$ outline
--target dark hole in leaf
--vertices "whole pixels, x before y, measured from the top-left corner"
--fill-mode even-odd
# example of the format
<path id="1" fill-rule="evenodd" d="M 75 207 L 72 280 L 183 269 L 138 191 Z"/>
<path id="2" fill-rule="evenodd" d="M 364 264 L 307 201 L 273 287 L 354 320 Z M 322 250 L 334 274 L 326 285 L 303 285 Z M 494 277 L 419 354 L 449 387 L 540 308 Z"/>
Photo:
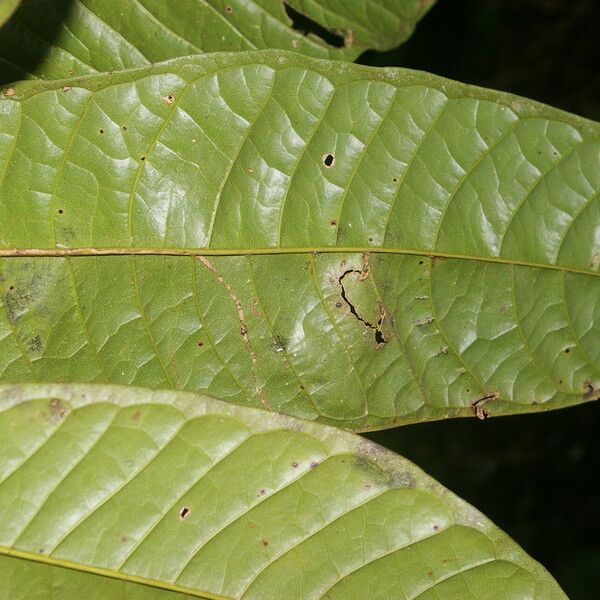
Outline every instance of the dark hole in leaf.
<path id="1" fill-rule="evenodd" d="M 104 129 L 100 129 L 99 132 L 100 134 L 104 134 Z"/>
<path id="2" fill-rule="evenodd" d="M 58 214 L 63 214 L 64 212 L 64 210 L 62 209 L 58 209 Z"/>
<path id="3" fill-rule="evenodd" d="M 323 163 L 327 168 L 331 168 L 334 164 L 335 162 L 335 158 L 333 154 L 328 153 L 323 156 Z"/>
<path id="4" fill-rule="evenodd" d="M 330 46 L 337 48 L 341 48 L 345 46 L 345 41 L 343 36 L 331 31 L 330 31 L 315 21 L 297 11 L 285 2 L 283 2 L 283 6 L 286 13 L 292 22 L 292 28 L 297 31 L 305 35 L 310 33 L 317 36 Z"/>
<path id="5" fill-rule="evenodd" d="M 418 263 L 420 265 L 424 264 L 424 261 L 423 260 L 419 260 Z"/>
<path id="6" fill-rule="evenodd" d="M 145 161 L 146 159 L 145 155 L 144 157 L 143 155 L 140 159 L 141 161 Z"/>
<path id="7" fill-rule="evenodd" d="M 189 514 L 190 512 L 190 508 L 183 506 L 179 512 L 179 518 L 181 521 L 185 519 Z"/>
<path id="8" fill-rule="evenodd" d="M 233 12 L 233 7 L 230 5 L 226 5 L 225 8 L 225 12 L 228 14 L 232 14 Z"/>

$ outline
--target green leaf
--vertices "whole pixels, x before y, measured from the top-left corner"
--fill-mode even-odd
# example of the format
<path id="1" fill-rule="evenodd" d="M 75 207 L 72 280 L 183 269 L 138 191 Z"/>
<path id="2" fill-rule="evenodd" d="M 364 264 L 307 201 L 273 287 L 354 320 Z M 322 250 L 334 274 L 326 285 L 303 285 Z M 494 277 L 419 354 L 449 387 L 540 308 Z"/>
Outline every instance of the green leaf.
<path id="1" fill-rule="evenodd" d="M 172 3 L 161 0 L 120 0 L 115 6 L 115 0 L 27 0 L 7 26 L 0 31 L 0 81 L 9 82 L 29 78 L 57 78 L 138 67 L 177 57 L 205 52 L 282 48 L 317 57 L 353 60 L 367 49 L 387 50 L 401 44 L 412 34 L 416 24 L 436 0 L 259 0 L 178 0 Z"/>
<path id="2" fill-rule="evenodd" d="M 383 70 L 309 59 L 293 54 L 269 51 L 180 59 L 147 69 L 71 81 L 19 83 L 0 103 L 2 181 L 0 191 L 0 378 L 5 381 L 107 382 L 203 392 L 234 403 L 261 407 L 358 430 L 453 416 L 484 416 L 550 409 L 597 399 L 600 386 L 600 168 L 599 125 L 530 101 L 406 70 Z"/>
<path id="3" fill-rule="evenodd" d="M 406 460 L 365 439 L 330 428 L 263 411 L 233 406 L 198 395 L 109 386 L 0 386 L 0 595 L 10 598 L 55 597 L 63 599 L 93 597 L 175 597 L 175 592 L 205 598 L 363 598 L 462 599 L 472 596 L 484 600 L 527 598 L 545 600 L 566 597 L 547 572 L 486 518 Z M 143 585 L 167 590 L 153 593 Z"/>
<path id="4" fill-rule="evenodd" d="M 19 5 L 21 0 L 0 0 L 0 26 L 2 26 L 11 16 Z"/>

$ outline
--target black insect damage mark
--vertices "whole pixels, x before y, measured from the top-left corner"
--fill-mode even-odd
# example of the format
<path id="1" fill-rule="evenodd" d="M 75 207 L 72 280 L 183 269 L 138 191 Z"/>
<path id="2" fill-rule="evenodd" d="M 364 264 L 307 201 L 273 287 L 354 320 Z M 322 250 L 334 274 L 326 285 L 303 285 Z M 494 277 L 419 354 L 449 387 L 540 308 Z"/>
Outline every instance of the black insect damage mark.
<path id="1" fill-rule="evenodd" d="M 190 513 L 190 509 L 187 507 L 185 506 L 181 508 L 178 514 L 178 517 L 180 521 L 183 521 Z"/>
<path id="2" fill-rule="evenodd" d="M 330 31 L 318 23 L 294 9 L 286 1 L 282 2 L 285 11 L 291 22 L 292 28 L 305 36 L 311 34 L 319 37 L 327 44 L 335 48 L 350 47 L 353 42 L 353 35 L 349 32 L 344 36 L 336 31 Z"/>
<path id="3" fill-rule="evenodd" d="M 332 153 L 328 153 L 324 155 L 323 155 L 322 159 L 323 163 L 326 168 L 330 168 L 334 166 L 335 162 L 335 157 Z"/>
<path id="4" fill-rule="evenodd" d="M 367 278 L 369 273 L 368 259 L 365 259 L 365 265 L 362 270 L 352 269 L 346 269 L 338 279 L 341 290 L 340 294 L 343 300 L 350 310 L 351 314 L 368 328 L 374 330 L 375 341 L 378 347 L 387 343 L 387 341 L 382 331 L 382 327 L 386 314 L 385 309 L 380 305 L 379 310 L 380 316 L 377 323 L 373 324 L 360 315 L 348 297 L 344 284 L 344 280 L 349 274 L 356 273 L 361 281 Z"/>
<path id="5" fill-rule="evenodd" d="M 485 395 L 471 403 L 475 416 L 481 420 L 488 418 L 489 414 L 483 407 L 486 403 L 490 401 L 497 400 L 500 396 L 498 392 L 494 392 Z"/>

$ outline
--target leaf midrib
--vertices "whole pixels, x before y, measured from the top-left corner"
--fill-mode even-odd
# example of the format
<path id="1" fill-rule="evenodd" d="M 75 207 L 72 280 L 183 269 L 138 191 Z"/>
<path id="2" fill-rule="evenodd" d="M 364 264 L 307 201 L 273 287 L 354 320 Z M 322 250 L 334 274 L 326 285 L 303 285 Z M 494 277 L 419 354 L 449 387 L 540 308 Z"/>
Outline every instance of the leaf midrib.
<path id="1" fill-rule="evenodd" d="M 104 568 L 81 564 L 66 560 L 7 547 L 0 545 L 0 556 L 4 556 L 60 568 L 63 568 L 87 574 L 100 576 L 122 581 L 126 583 L 137 584 L 160 589 L 176 593 L 185 594 L 205 600 L 233 600 L 233 598 L 214 594 L 205 591 L 201 591 L 169 583 L 129 574 L 126 574 Z"/>
<path id="2" fill-rule="evenodd" d="M 600 277 L 600 272 L 576 267 L 499 257 L 463 254 L 422 249 L 392 248 L 365 246 L 308 246 L 304 247 L 267 247 L 245 248 L 168 248 L 146 247 L 86 247 L 64 248 L 0 248 L 0 258 L 39 257 L 53 257 L 57 258 L 72 257 L 118 256 L 224 256 L 285 255 L 310 254 L 348 254 L 357 253 L 406 255 L 489 263 L 565 272 Z"/>

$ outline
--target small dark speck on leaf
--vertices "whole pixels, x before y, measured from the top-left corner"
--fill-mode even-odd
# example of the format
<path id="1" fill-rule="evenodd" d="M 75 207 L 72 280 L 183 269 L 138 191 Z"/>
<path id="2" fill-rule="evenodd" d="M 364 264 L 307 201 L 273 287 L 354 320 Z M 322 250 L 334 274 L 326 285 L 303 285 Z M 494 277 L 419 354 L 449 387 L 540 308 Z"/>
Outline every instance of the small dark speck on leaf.
<path id="1" fill-rule="evenodd" d="M 146 159 L 145 155 L 144 157 L 143 155 L 140 159 L 141 161 L 145 161 Z"/>
<path id="2" fill-rule="evenodd" d="M 419 260 L 418 263 L 420 265 L 424 264 L 424 260 Z"/>
<path id="3" fill-rule="evenodd" d="M 198 341 L 197 344 L 198 347 L 203 347 L 204 343 L 202 341 Z"/>
<path id="4" fill-rule="evenodd" d="M 63 214 L 64 212 L 64 210 L 62 209 L 58 209 L 58 214 Z"/>
<path id="5" fill-rule="evenodd" d="M 571 348 L 566 348 L 564 352 L 567 354 L 570 353 Z"/>
<path id="6" fill-rule="evenodd" d="M 438 525 L 434 525 L 433 528 L 434 531 L 438 531 L 439 530 L 439 526 Z"/>
<path id="7" fill-rule="evenodd" d="M 323 155 L 322 159 L 325 167 L 330 168 L 334 166 L 335 162 L 335 158 L 333 154 L 329 153 Z"/>
<path id="8" fill-rule="evenodd" d="M 229 4 L 225 6 L 225 12 L 228 14 L 232 14 L 233 12 L 233 7 Z"/>
<path id="9" fill-rule="evenodd" d="M 137 422 L 141 419 L 142 413 L 141 411 L 137 410 L 132 414 L 131 418 L 132 420 Z"/>
<path id="10" fill-rule="evenodd" d="M 262 539 L 261 542 L 264 548 L 266 548 L 270 545 L 269 544 L 268 540 L 264 539 Z"/>
<path id="11" fill-rule="evenodd" d="M 335 306 L 338 308 L 341 308 L 342 307 L 342 303 L 340 302 L 336 302 Z"/>
<path id="12" fill-rule="evenodd" d="M 10 285 L 8 289 L 11 291 L 15 290 L 14 289 L 14 285 Z"/>
<path id="13" fill-rule="evenodd" d="M 100 134 L 104 134 L 104 129 L 100 129 L 99 132 Z"/>
<path id="14" fill-rule="evenodd" d="M 258 495 L 260 496 L 264 496 L 266 494 L 266 490 L 263 488 L 262 488 L 259 493 Z"/>
<path id="15" fill-rule="evenodd" d="M 398 181 L 398 179 L 397 178 L 393 178 L 393 183 L 397 183 Z"/>
<path id="16" fill-rule="evenodd" d="M 184 507 L 181 508 L 178 514 L 178 517 L 180 521 L 182 521 L 189 515 L 190 511 L 190 509 L 189 508 L 184 506 Z"/>
<path id="17" fill-rule="evenodd" d="M 294 462 L 293 464 L 292 462 L 292 467 L 295 468 L 296 468 L 300 465 L 299 464 L 298 462 Z"/>
<path id="18" fill-rule="evenodd" d="M 127 131 L 127 129 L 128 129 L 126 125 L 123 125 L 122 128 L 123 131 Z"/>
<path id="19" fill-rule="evenodd" d="M 337 221 L 335 220 L 331 220 L 330 223 L 333 226 L 337 226 Z"/>
<path id="20" fill-rule="evenodd" d="M 368 240 L 369 242 L 373 242 L 374 241 L 373 237 L 369 237 Z"/>
<path id="21" fill-rule="evenodd" d="M 319 464 L 319 462 L 318 461 L 314 461 L 310 463 L 310 468 L 312 469 L 316 468 Z"/>

